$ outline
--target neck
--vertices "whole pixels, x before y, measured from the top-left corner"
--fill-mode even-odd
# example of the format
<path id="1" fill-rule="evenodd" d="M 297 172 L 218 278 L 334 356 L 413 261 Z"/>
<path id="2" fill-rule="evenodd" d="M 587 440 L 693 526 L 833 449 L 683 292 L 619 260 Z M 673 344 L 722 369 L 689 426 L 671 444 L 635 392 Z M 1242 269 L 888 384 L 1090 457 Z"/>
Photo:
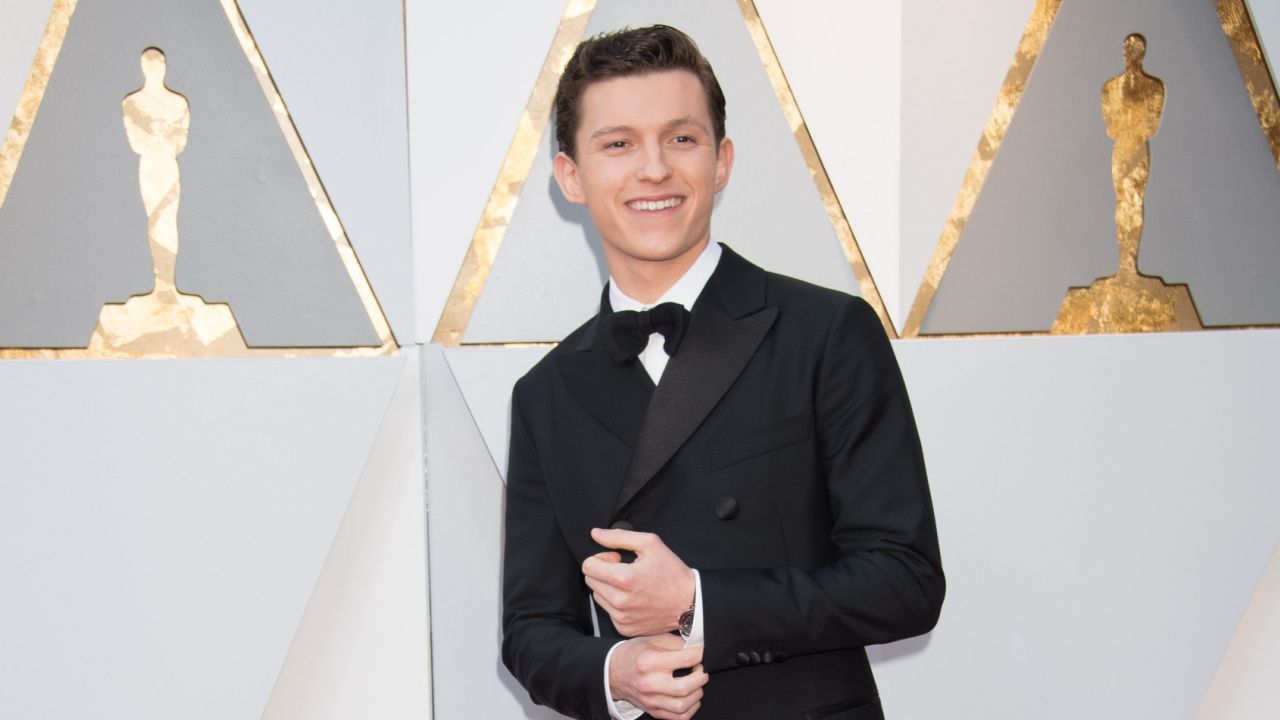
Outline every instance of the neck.
<path id="1" fill-rule="evenodd" d="M 676 283 L 689 269 L 705 249 L 709 239 L 705 239 L 679 256 L 665 260 L 652 261 L 606 253 L 606 259 L 610 273 L 620 291 L 631 298 L 645 304 L 652 304 Z"/>

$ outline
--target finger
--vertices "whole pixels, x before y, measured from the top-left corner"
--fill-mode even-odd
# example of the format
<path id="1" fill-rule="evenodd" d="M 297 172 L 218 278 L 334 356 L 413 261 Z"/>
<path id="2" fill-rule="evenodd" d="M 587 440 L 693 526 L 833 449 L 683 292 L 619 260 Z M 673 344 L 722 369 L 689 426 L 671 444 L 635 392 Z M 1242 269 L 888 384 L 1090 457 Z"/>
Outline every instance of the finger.
<path id="1" fill-rule="evenodd" d="M 691 668 L 698 665 L 702 662 L 703 654 L 703 648 L 700 646 L 692 646 L 670 651 L 663 657 L 662 661 L 667 664 L 673 669 Z"/>
<path id="2" fill-rule="evenodd" d="M 617 586 L 625 577 L 633 572 L 628 565 L 617 562 L 607 562 L 597 556 L 590 556 L 583 561 L 581 571 L 586 578 L 593 579 L 612 585 Z"/>
<path id="3" fill-rule="evenodd" d="M 702 689 L 696 689 L 692 695 L 675 697 L 658 696 L 651 698 L 650 708 L 654 708 L 650 712 L 654 717 L 687 718 L 692 716 L 699 706 L 702 695 Z M 655 710 L 662 715 L 654 714 Z"/>
<path id="4" fill-rule="evenodd" d="M 607 563 L 618 564 L 622 562 L 622 557 L 619 553 L 611 551 L 598 553 L 592 556 Z"/>
<path id="5" fill-rule="evenodd" d="M 591 531 L 591 538 L 599 545 L 610 548 L 628 550 L 638 552 L 643 549 L 649 549 L 657 538 L 655 534 L 615 529 L 606 529 L 596 528 Z"/>
<path id="6" fill-rule="evenodd" d="M 608 598 L 603 595 L 598 591 L 593 593 L 593 598 L 606 612 L 612 618 L 617 617 L 619 613 L 618 609 L 610 602 Z"/>
<path id="7" fill-rule="evenodd" d="M 594 600 L 607 610 L 611 610 L 613 607 L 609 600 L 609 596 L 614 592 L 613 587 L 589 577 L 585 579 L 586 584 L 592 592 L 592 596 Z"/>
<path id="8" fill-rule="evenodd" d="M 661 673 L 668 676 L 676 670 L 691 668 L 699 665 L 702 660 L 702 647 L 697 647 L 671 649 L 663 648 L 651 648 L 648 652 L 645 669 L 649 672 Z M 680 637 L 672 635 L 679 643 Z"/>
<path id="9" fill-rule="evenodd" d="M 692 705 L 687 712 L 679 716 L 678 720 L 691 720 L 700 708 L 700 700 Z"/>
<path id="10" fill-rule="evenodd" d="M 678 716 L 678 720 L 689 720 L 694 717 L 697 712 L 700 708 L 700 699 L 693 703 L 686 712 Z"/>
<path id="11" fill-rule="evenodd" d="M 674 678 L 674 683 L 672 686 L 672 694 L 681 697 L 688 696 L 696 692 L 700 693 L 702 687 L 706 685 L 709 680 L 709 675 L 702 670 L 702 665 L 697 665 L 692 672 L 682 677 Z"/>

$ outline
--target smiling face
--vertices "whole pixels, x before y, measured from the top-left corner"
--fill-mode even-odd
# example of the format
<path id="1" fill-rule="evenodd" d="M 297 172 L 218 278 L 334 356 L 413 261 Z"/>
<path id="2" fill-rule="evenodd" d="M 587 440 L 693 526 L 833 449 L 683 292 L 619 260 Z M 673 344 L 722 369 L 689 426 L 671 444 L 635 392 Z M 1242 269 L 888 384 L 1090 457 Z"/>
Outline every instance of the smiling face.
<path id="1" fill-rule="evenodd" d="M 711 215 L 715 194 L 727 184 L 733 160 L 733 146 L 727 138 L 716 143 L 705 93 L 697 76 L 687 70 L 672 70 L 607 79 L 592 84 L 583 92 L 573 158 L 561 151 L 555 159 L 555 177 L 567 200 L 587 206 L 603 242 L 609 271 L 624 292 L 643 302 L 653 301 L 685 272 L 709 241 Z"/>

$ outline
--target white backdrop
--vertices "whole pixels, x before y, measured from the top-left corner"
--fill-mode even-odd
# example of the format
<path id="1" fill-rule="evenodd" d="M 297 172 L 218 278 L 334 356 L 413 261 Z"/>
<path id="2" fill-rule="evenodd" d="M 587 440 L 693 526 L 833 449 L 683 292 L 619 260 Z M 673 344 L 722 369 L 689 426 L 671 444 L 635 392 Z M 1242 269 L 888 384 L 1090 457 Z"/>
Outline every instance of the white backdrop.
<path id="1" fill-rule="evenodd" d="M 395 359 L 0 363 L 0 617 L 0 717 L 167 716 L 541 718 L 498 663 L 498 571 L 508 392 L 544 348 L 440 348 L 429 343 L 565 7 L 563 0 L 367 3 L 244 0 L 241 7 L 405 353 Z M 890 718 L 1280 717 L 1279 484 L 1272 447 L 1280 422 L 1280 330 L 1137 337 L 896 340 L 924 441 L 950 585 L 941 623 L 930 636 L 870 650 Z M 896 3 L 757 1 L 758 8 L 832 181 L 894 320 L 901 327 L 1034 2 Z M 15 107 L 52 0 L 0 0 L 0 115 Z M 1263 42 L 1280 47 L 1280 15 L 1270 1 L 1253 3 Z M 177 409 L 182 423 L 147 412 L 152 406 Z M 175 488 L 175 476 L 213 495 Z"/>

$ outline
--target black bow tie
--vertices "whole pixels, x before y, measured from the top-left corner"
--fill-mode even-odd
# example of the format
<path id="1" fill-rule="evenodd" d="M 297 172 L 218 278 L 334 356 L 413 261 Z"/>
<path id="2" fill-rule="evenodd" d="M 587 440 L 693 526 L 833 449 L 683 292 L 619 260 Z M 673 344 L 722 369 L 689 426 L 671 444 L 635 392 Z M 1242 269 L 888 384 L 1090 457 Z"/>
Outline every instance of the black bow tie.
<path id="1" fill-rule="evenodd" d="M 650 335 L 656 331 L 664 336 L 664 349 L 669 356 L 674 356 L 683 338 L 689 321 L 690 313 L 686 308 L 676 302 L 666 302 L 644 311 L 623 311 L 615 312 L 605 318 L 603 341 L 606 349 L 615 362 L 624 363 L 634 359 L 647 347 Z"/>

